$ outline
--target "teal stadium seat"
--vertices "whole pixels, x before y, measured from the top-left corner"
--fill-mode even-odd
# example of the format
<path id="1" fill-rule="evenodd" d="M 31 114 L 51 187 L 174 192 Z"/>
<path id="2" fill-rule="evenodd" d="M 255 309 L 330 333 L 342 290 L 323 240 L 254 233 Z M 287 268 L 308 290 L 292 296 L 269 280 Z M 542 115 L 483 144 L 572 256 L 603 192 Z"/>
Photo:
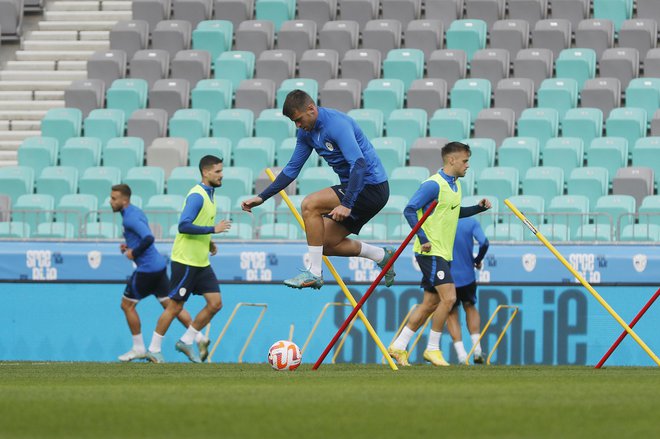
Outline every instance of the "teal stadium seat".
<path id="1" fill-rule="evenodd" d="M 167 195 L 175 195 L 185 197 L 188 193 L 201 179 L 200 172 L 197 166 L 191 166 L 187 167 L 178 167 L 173 169 L 167 181 Z"/>
<path id="2" fill-rule="evenodd" d="M 578 138 L 563 137 L 553 138 L 548 140 L 543 151 L 543 166 L 561 167 L 564 172 L 564 176 L 570 176 L 574 168 L 582 167 L 584 156 L 584 146 L 582 140 Z"/>
<path id="3" fill-rule="evenodd" d="M 473 138 L 469 139 L 465 138 L 461 142 L 469 145 L 471 149 L 471 156 L 469 162 L 470 168 L 474 173 L 475 175 L 479 175 L 483 169 L 494 166 L 495 164 L 496 149 L 497 149 L 495 141 L 489 138 Z"/>
<path id="4" fill-rule="evenodd" d="M 36 239 L 73 239 L 75 236 L 75 229 L 73 225 L 68 223 L 42 223 L 38 225 L 35 233 L 31 236 Z"/>
<path id="5" fill-rule="evenodd" d="M 241 139 L 252 136 L 254 124 L 254 115 L 252 111 L 247 109 L 228 109 L 218 112 L 213 121 L 213 136 L 228 138 L 232 143 L 232 147 L 235 147 Z"/>
<path id="6" fill-rule="evenodd" d="M 461 203 L 461 207 L 468 207 L 476 205 L 484 198 L 488 199 L 493 207 L 487 211 L 475 216 L 477 220 L 483 228 L 493 224 L 497 223 L 498 219 L 500 201 L 495 196 L 474 195 L 472 196 L 463 196 Z"/>
<path id="7" fill-rule="evenodd" d="M 634 145 L 639 138 L 646 136 L 647 126 L 647 115 L 645 110 L 641 108 L 614 108 L 610 113 L 606 121 L 606 132 L 608 137 L 622 137 L 626 138 L 630 146 Z"/>
<path id="8" fill-rule="evenodd" d="M 600 137 L 592 140 L 591 145 L 588 151 L 588 165 L 593 166 L 602 167 L 607 169 L 610 180 L 615 176 L 618 169 L 622 167 L 626 167 L 628 162 L 628 143 L 626 139 L 621 137 Z"/>
<path id="9" fill-rule="evenodd" d="M 462 196 L 470 196 L 474 194 L 475 190 L 475 186 L 476 174 L 474 170 L 469 168 L 464 176 L 465 177 L 460 178 L 461 189 L 462 191 Z"/>
<path id="10" fill-rule="evenodd" d="M 521 116 L 518 121 L 518 136 L 523 137 L 532 137 L 537 138 L 542 154 L 546 143 L 551 138 L 557 137 L 559 134 L 559 115 L 556 109 L 548 108 L 528 108 L 522 112 Z"/>
<path id="11" fill-rule="evenodd" d="M 55 200 L 51 195 L 41 194 L 26 194 L 19 197 L 12 207 L 12 219 L 26 224 L 30 227 L 30 230 L 35 231 L 40 223 L 53 221 L 55 206 Z"/>
<path id="12" fill-rule="evenodd" d="M 215 196 L 216 212 L 216 223 L 221 220 L 225 220 L 230 219 L 231 215 L 231 211 L 232 201 L 230 197 L 226 195 L 218 195 L 217 192 Z"/>
<path id="13" fill-rule="evenodd" d="M 446 32 L 446 49 L 453 49 L 462 50 L 466 52 L 468 62 L 471 60 L 475 52 L 486 47 L 487 31 L 487 23 L 482 20 L 452 20 L 449 28 Z"/>
<path id="14" fill-rule="evenodd" d="M 377 224 L 384 225 L 387 229 L 388 233 L 393 232 L 397 226 L 408 224 L 403 214 L 403 212 L 409 200 L 409 196 L 395 195 L 390 195 L 388 202 L 386 204 L 376 217 L 371 220 L 371 224 Z"/>
<path id="15" fill-rule="evenodd" d="M 117 79 L 113 81 L 111 86 L 106 93 L 106 108 L 120 110 L 124 113 L 124 120 L 128 120 L 134 111 L 146 108 L 149 85 L 147 81 L 143 79 L 133 78 L 128 79 Z"/>
<path id="16" fill-rule="evenodd" d="M 439 109 L 435 111 L 429 123 L 429 132 L 431 137 L 443 137 L 449 139 L 460 139 L 469 137 L 470 131 L 471 117 L 469 109 L 457 108 L 451 109 Z"/>
<path id="17" fill-rule="evenodd" d="M 129 169 L 142 166 L 144 161 L 144 140 L 138 137 L 121 137 L 110 139 L 107 143 L 103 151 L 103 165 L 118 168 L 121 172 L 122 179 L 125 177 Z"/>
<path id="18" fill-rule="evenodd" d="M 212 118 L 220 111 L 231 108 L 233 93 L 233 89 L 232 82 L 227 79 L 204 79 L 199 81 L 191 93 L 192 109 L 207 110 Z"/>
<path id="19" fill-rule="evenodd" d="M 484 231 L 487 238 L 494 241 L 513 241 L 518 242 L 523 241 L 523 226 L 515 223 L 505 223 L 503 224 L 494 224 L 488 225 Z"/>
<path id="20" fill-rule="evenodd" d="M 98 202 L 95 196 L 87 194 L 69 194 L 63 196 L 57 205 L 57 209 L 55 219 L 56 223 L 66 223 L 72 225 L 74 238 L 80 236 L 80 231 L 83 225 L 97 220 Z"/>
<path id="21" fill-rule="evenodd" d="M 36 136 L 26 138 L 21 144 L 17 153 L 19 166 L 31 167 L 34 171 L 35 175 L 39 175 L 44 167 L 57 165 L 59 151 L 59 147 L 57 139 L 50 137 L 42 137 Z"/>
<path id="22" fill-rule="evenodd" d="M 589 242 L 610 242 L 612 239 L 612 227 L 607 224 L 601 224 L 598 223 L 594 224 L 586 224 L 578 227 L 576 234 L 573 238 L 573 240 Z"/>
<path id="23" fill-rule="evenodd" d="M 292 78 L 282 81 L 276 94 L 276 107 L 280 109 L 282 108 L 287 95 L 293 90 L 298 89 L 305 91 L 315 102 L 318 102 L 318 92 L 319 84 L 315 79 L 305 78 Z"/>
<path id="24" fill-rule="evenodd" d="M 296 129 L 295 125 L 288 117 L 284 116 L 281 110 L 277 108 L 275 109 L 266 109 L 261 112 L 255 123 L 255 133 L 256 137 L 261 137 L 270 138 L 278 145 L 287 138 L 295 137 L 296 133 Z"/>
<path id="25" fill-rule="evenodd" d="M 255 16 L 257 20 L 268 20 L 273 22 L 275 32 L 279 32 L 281 26 L 285 21 L 294 20 L 296 9 L 296 0 L 255 0 Z"/>
<path id="26" fill-rule="evenodd" d="M 197 140 L 201 138 L 207 138 L 210 134 L 210 125 L 211 115 L 207 110 L 197 109 L 180 109 L 175 112 L 169 123 L 169 133 L 170 137 L 177 137 L 185 139 L 189 145 L 194 145 Z"/>
<path id="27" fill-rule="evenodd" d="M 562 242 L 571 240 L 570 230 L 567 225 L 563 224 L 555 223 L 550 223 L 548 224 L 543 224 L 539 225 L 538 229 L 546 238 L 552 242 Z"/>
<path id="28" fill-rule="evenodd" d="M 407 224 L 401 224 L 395 227 L 393 231 L 388 235 L 388 239 L 396 241 L 402 241 L 406 239 L 411 230 L 410 226 L 406 223 Z"/>
<path id="29" fill-rule="evenodd" d="M 634 223 L 634 215 L 636 211 L 636 203 L 635 198 L 629 195 L 606 195 L 601 197 L 596 201 L 595 206 L 592 210 L 594 223 L 597 224 L 604 224 L 612 227 L 612 229 L 617 230 L 623 226 Z"/>
<path id="30" fill-rule="evenodd" d="M 111 222 L 88 222 L 85 226 L 82 237 L 89 239 L 112 239 L 112 240 L 121 238 L 122 234 L 120 226 Z"/>
<path id="31" fill-rule="evenodd" d="M 184 195 L 177 195 L 170 194 L 166 195 L 155 195 L 149 198 L 144 208 L 144 211 L 150 224 L 159 224 L 163 231 L 170 231 L 173 225 L 178 227 L 179 215 L 183 208 L 185 199 Z"/>
<path id="32" fill-rule="evenodd" d="M 284 140 L 279 146 L 276 150 L 276 163 L 278 167 L 283 167 L 287 164 L 291 157 L 295 149 L 297 141 L 297 138 L 293 137 Z M 312 152 L 312 153 L 303 166 L 302 170 L 312 167 L 317 167 L 318 163 L 319 157 L 316 152 Z"/>
<path id="33" fill-rule="evenodd" d="M 633 0 L 593 0 L 593 16 L 594 18 L 611 20 L 613 23 L 617 32 L 625 20 L 632 18 L 633 10 Z"/>
<path id="34" fill-rule="evenodd" d="M 388 52 L 386 58 L 383 63 L 383 79 L 397 79 L 403 81 L 404 87 L 407 92 L 413 81 L 423 78 L 424 70 L 424 52 L 418 49 L 404 48 L 406 49 L 393 49 Z"/>
<path id="35" fill-rule="evenodd" d="M 568 78 L 551 78 L 543 81 L 540 87 L 537 91 L 537 103 L 538 107 L 547 108 L 552 108 L 558 111 L 559 121 L 562 122 L 567 111 L 577 106 L 578 100 L 578 84 L 576 80 Z"/>
<path id="36" fill-rule="evenodd" d="M 283 201 L 275 208 L 276 218 L 276 222 L 284 224 L 290 224 L 300 228 L 300 226 L 286 203 Z M 294 195 L 289 197 L 290 201 L 296 208 L 299 213 L 301 212 L 301 208 L 302 200 L 306 197 L 303 195 Z"/>
<path id="37" fill-rule="evenodd" d="M 299 226 L 293 224 L 281 223 L 271 223 L 262 225 L 259 229 L 259 238 L 263 240 L 299 240 L 300 238 L 301 231 Z"/>
<path id="38" fill-rule="evenodd" d="M 555 63 L 556 73 L 556 78 L 569 78 L 573 79 L 577 82 L 578 90 L 582 90 L 585 81 L 595 77 L 596 69 L 596 52 L 588 48 L 572 48 L 562 50 L 559 55 Z"/>
<path id="39" fill-rule="evenodd" d="M 382 110 L 376 109 L 368 109 L 355 109 L 348 112 L 348 115 L 354 119 L 361 129 L 366 137 L 370 139 L 383 136 L 384 120 L 384 114 Z"/>
<path id="40" fill-rule="evenodd" d="M 253 172 L 251 168 L 232 166 L 233 167 L 223 166 L 223 185 L 221 189 L 221 194 L 228 196 L 232 200 L 232 204 L 239 197 L 248 194 L 252 194 L 253 186 Z"/>
<path id="41" fill-rule="evenodd" d="M 517 195 L 519 196 L 514 196 L 509 199 L 532 223 L 538 225 L 543 224 L 544 220 L 545 201 L 543 197 L 536 195 Z M 524 241 L 536 241 L 536 238 L 526 226 L 524 229 Z M 509 217 L 512 222 L 513 218 Z"/>
<path id="42" fill-rule="evenodd" d="M 647 116 L 652 116 L 660 107 L 660 78 L 654 78 L 646 77 L 644 78 L 637 78 L 630 81 L 625 93 L 626 101 L 626 107 L 641 108 L 646 111 Z"/>
<path id="43" fill-rule="evenodd" d="M 567 226 L 569 230 L 570 236 L 574 236 L 578 227 L 584 224 L 588 224 L 589 220 L 590 206 L 588 197 L 581 195 L 565 195 L 559 196 L 552 199 L 549 206 L 546 209 L 546 216 L 548 225 L 553 224 L 562 224 Z"/>
<path id="44" fill-rule="evenodd" d="M 363 109 L 376 109 L 382 111 L 385 119 L 389 118 L 390 113 L 394 110 L 403 108 L 404 98 L 404 85 L 403 81 L 396 79 L 372 79 L 367 85 L 363 92 Z"/>
<path id="45" fill-rule="evenodd" d="M 583 167 L 573 169 L 570 174 L 567 184 L 567 191 L 568 195 L 583 195 L 588 197 L 590 201 L 590 206 L 594 206 L 597 200 L 608 193 L 608 183 L 609 179 L 607 169 L 600 167 Z"/>
<path id="46" fill-rule="evenodd" d="M 233 38 L 233 22 L 226 20 L 206 20 L 199 23 L 192 33 L 192 48 L 195 50 L 206 50 L 211 56 L 213 62 L 224 52 L 231 50 Z"/>
<path id="47" fill-rule="evenodd" d="M 0 193 L 2 193 L 10 196 L 13 204 L 15 203 L 19 196 L 26 194 L 32 194 L 34 191 L 34 185 L 35 173 L 33 168 L 25 166 L 11 166 L 9 167 L 0 167 Z"/>
<path id="48" fill-rule="evenodd" d="M 656 185 L 660 185 L 660 137 L 647 137 L 638 139 L 632 152 L 632 166 L 641 166 L 653 168 L 655 183 Z"/>
<path id="49" fill-rule="evenodd" d="M 660 225 L 660 195 L 653 195 L 651 196 L 646 196 L 643 200 L 639 209 L 639 224 L 651 224 Z"/>
<path id="50" fill-rule="evenodd" d="M 130 169 L 127 173 L 124 183 L 128 184 L 132 188 L 132 193 L 138 195 L 144 200 L 149 200 L 149 198 L 155 195 L 163 194 L 165 173 L 162 167 L 143 166 Z"/>
<path id="51" fill-rule="evenodd" d="M 275 150 L 275 142 L 272 138 L 264 137 L 253 137 L 240 140 L 234 150 L 234 166 L 250 168 L 253 175 L 259 175 L 265 168 L 274 166 Z"/>
<path id="52" fill-rule="evenodd" d="M 45 137 L 52 137 L 57 139 L 59 145 L 63 145 L 70 137 L 80 137 L 82 128 L 82 111 L 76 108 L 57 108 L 48 110 L 41 122 L 41 135 Z"/>
<path id="53" fill-rule="evenodd" d="M 400 137 L 383 137 L 372 139 L 371 142 L 375 149 L 377 154 L 386 170 L 388 176 L 391 176 L 394 169 L 405 166 L 406 156 L 406 143 L 404 139 Z"/>
<path id="54" fill-rule="evenodd" d="M 100 139 L 92 137 L 78 137 L 76 138 L 70 138 L 61 149 L 60 154 L 60 162 L 61 166 L 70 166 L 77 169 L 80 176 L 89 168 L 92 167 L 100 166 L 102 145 Z"/>
<path id="55" fill-rule="evenodd" d="M 245 224 L 237 223 L 232 225 L 230 229 L 222 234 L 222 240 L 235 240 L 248 241 L 253 240 L 253 227 L 249 224 Z"/>
<path id="56" fill-rule="evenodd" d="M 361 228 L 359 235 L 361 240 L 367 240 L 384 241 L 388 239 L 387 227 L 383 224 L 379 224 L 367 223 Z M 396 226 L 401 227 L 402 225 Z"/>
<path id="57" fill-rule="evenodd" d="M 491 94 L 491 82 L 486 79 L 472 78 L 470 79 L 459 79 L 454 85 L 450 93 L 451 105 L 451 109 L 467 109 L 470 113 L 471 120 L 475 120 L 481 110 L 490 108 Z M 460 136 L 462 138 L 469 136 Z"/>
<path id="58" fill-rule="evenodd" d="M 390 184 L 390 195 L 402 195 L 410 198 L 423 182 L 429 177 L 429 171 L 426 167 L 416 166 L 407 166 L 394 169 L 389 180 Z"/>
<path id="59" fill-rule="evenodd" d="M 339 178 L 335 172 L 330 167 L 320 167 L 318 168 L 311 168 L 303 171 L 297 181 L 299 194 L 302 195 L 307 195 L 340 183 Z"/>
<path id="60" fill-rule="evenodd" d="M 601 138 L 603 127 L 603 114 L 601 110 L 596 108 L 575 108 L 567 111 L 562 124 L 562 136 L 567 137 L 580 137 L 587 148 L 595 138 Z"/>
<path id="61" fill-rule="evenodd" d="M 225 79 L 231 81 L 233 90 L 237 89 L 241 81 L 253 78 L 255 67 L 255 56 L 253 52 L 243 51 L 228 51 L 223 53 L 215 60 L 214 75 L 215 79 Z"/>
<path id="62" fill-rule="evenodd" d="M 648 242 L 658 242 L 660 239 L 660 226 L 653 224 L 630 224 L 622 228 L 619 237 L 619 241 Z"/>
<path id="63" fill-rule="evenodd" d="M 5 222 L 0 222 L 0 238 L 21 239 L 30 238 L 31 227 L 26 223 L 19 221 Z"/>
<path id="64" fill-rule="evenodd" d="M 427 111 L 420 109 L 402 109 L 392 111 L 387 121 L 386 126 L 387 136 L 403 138 L 405 141 L 406 151 L 409 151 L 416 140 L 421 137 L 426 137 L 427 127 Z"/>
<path id="65" fill-rule="evenodd" d="M 499 167 L 487 168 L 482 171 L 477 182 L 480 196 L 492 196 L 496 198 L 501 202 L 510 197 L 518 194 L 519 178 L 519 173 L 516 168 L 504 167 Z"/>
<path id="66" fill-rule="evenodd" d="M 82 175 L 79 181 L 79 193 L 95 196 L 99 205 L 107 198 L 111 191 L 111 186 L 121 183 L 121 170 L 118 168 L 110 166 L 89 167 Z"/>
<path id="67" fill-rule="evenodd" d="M 531 168 L 526 172 L 525 177 L 522 183 L 522 191 L 525 196 L 540 196 L 544 201 L 544 205 L 548 206 L 551 200 L 556 196 L 563 195 L 564 185 L 564 173 L 562 168 L 557 167 L 543 166 L 541 167 L 535 167 Z"/>
<path id="68" fill-rule="evenodd" d="M 250 225 L 254 228 L 257 228 L 262 225 L 275 223 L 276 211 L 275 198 L 271 198 L 265 201 L 259 206 L 253 209 L 251 214 L 242 210 L 241 205 L 242 202 L 252 197 L 252 195 L 242 195 L 235 199 L 233 207 L 231 211 L 231 220 L 233 224 L 246 224 Z"/>
<path id="69" fill-rule="evenodd" d="M 232 144 L 230 139 L 219 137 L 198 138 L 189 150 L 189 162 L 190 166 L 197 168 L 201 158 L 207 155 L 213 155 L 223 159 L 224 166 L 228 166 L 231 164 L 232 154 Z"/>
<path id="70" fill-rule="evenodd" d="M 511 137 L 504 140 L 498 151 L 498 158 L 499 166 L 510 167 L 516 168 L 520 175 L 525 175 L 528 169 L 538 166 L 539 162 L 539 145 L 537 139 L 529 137 Z"/>
<path id="71" fill-rule="evenodd" d="M 94 137 L 100 139 L 103 147 L 111 139 L 117 137 L 121 137 L 124 135 L 125 119 L 124 112 L 120 110 L 106 109 L 92 110 L 84 121 L 84 132 L 86 137 Z"/>
<path id="72" fill-rule="evenodd" d="M 60 166 L 56 167 L 46 167 L 41 173 L 36 182 L 37 190 L 37 194 L 49 195 L 53 196 L 55 205 L 58 203 L 62 196 L 69 194 L 75 194 L 78 190 L 78 183 L 79 173 L 78 169 L 70 166 Z"/>

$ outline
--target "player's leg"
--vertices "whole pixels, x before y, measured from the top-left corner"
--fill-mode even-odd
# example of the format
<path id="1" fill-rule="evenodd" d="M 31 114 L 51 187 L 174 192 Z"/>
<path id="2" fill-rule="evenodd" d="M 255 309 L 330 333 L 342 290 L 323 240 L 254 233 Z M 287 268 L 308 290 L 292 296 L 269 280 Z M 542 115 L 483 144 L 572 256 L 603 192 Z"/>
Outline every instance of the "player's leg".
<path id="1" fill-rule="evenodd" d="M 449 365 L 445 360 L 440 349 L 440 340 L 444 326 L 451 311 L 456 301 L 456 290 L 451 275 L 449 263 L 444 259 L 438 256 L 432 256 L 433 269 L 431 270 L 434 274 L 432 278 L 433 286 L 439 297 L 440 301 L 433 314 L 431 329 L 428 344 L 424 354 L 424 358 L 436 366 L 447 366 Z"/>
<path id="2" fill-rule="evenodd" d="M 459 309 L 457 305 L 455 305 L 449 315 L 447 319 L 447 328 L 452 338 L 454 348 L 457 354 L 459 364 L 464 364 L 467 358 L 467 353 L 464 346 L 462 339 L 462 333 L 458 309 Z"/>
<path id="3" fill-rule="evenodd" d="M 415 308 L 408 321 L 396 339 L 388 349 L 391 356 L 396 359 L 398 363 L 404 366 L 409 366 L 407 348 L 411 339 L 416 332 L 433 313 L 439 302 L 439 298 L 435 291 L 425 291 L 422 303 Z"/>
<path id="4" fill-rule="evenodd" d="M 464 308 L 466 315 L 466 321 L 472 342 L 475 346 L 474 353 L 474 359 L 475 363 L 480 364 L 485 361 L 484 356 L 480 342 L 480 315 L 474 303 L 468 302 L 464 302 Z"/>
<path id="5" fill-rule="evenodd" d="M 119 361 L 128 362 L 137 359 L 142 359 L 146 358 L 146 351 L 141 330 L 141 324 L 139 316 L 137 312 L 136 307 L 138 300 L 134 299 L 130 299 L 124 296 L 121 302 L 121 308 L 125 315 L 129 329 L 132 335 L 133 343 L 132 348 L 127 352 L 118 357 Z"/>

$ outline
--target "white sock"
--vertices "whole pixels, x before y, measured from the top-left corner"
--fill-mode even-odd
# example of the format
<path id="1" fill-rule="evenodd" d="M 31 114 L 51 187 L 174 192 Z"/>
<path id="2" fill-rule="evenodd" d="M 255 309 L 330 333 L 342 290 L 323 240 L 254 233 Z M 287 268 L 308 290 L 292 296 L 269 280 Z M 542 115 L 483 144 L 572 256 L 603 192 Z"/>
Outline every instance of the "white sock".
<path id="1" fill-rule="evenodd" d="M 413 331 L 406 326 L 405 326 L 393 344 L 393 348 L 400 350 L 406 350 L 409 342 L 412 337 L 415 333 L 415 331 Z"/>
<path id="2" fill-rule="evenodd" d="M 145 352 L 146 350 L 144 343 L 143 337 L 141 333 L 132 336 L 133 342 L 133 350 L 137 352 Z"/>
<path id="3" fill-rule="evenodd" d="M 467 358 L 467 353 L 465 349 L 464 345 L 462 341 L 459 341 L 454 343 L 454 347 L 458 357 L 458 359 L 460 363 L 464 363 Z"/>
<path id="4" fill-rule="evenodd" d="M 480 335 L 481 334 L 477 333 L 476 334 L 472 334 L 470 335 L 473 345 L 476 345 L 476 349 L 475 347 L 474 352 L 475 355 L 479 355 L 482 353 L 482 349 L 479 340 Z"/>
<path id="5" fill-rule="evenodd" d="M 151 342 L 149 347 L 149 351 L 154 353 L 161 352 L 161 350 L 162 340 L 164 336 L 159 334 L 154 331 Z"/>
<path id="6" fill-rule="evenodd" d="M 311 267 L 310 265 L 309 271 L 315 276 L 322 276 L 322 266 L 323 246 L 308 246 L 308 250 L 310 257 Z"/>
<path id="7" fill-rule="evenodd" d="M 195 328 L 190 325 L 184 334 L 180 339 L 184 344 L 188 344 L 189 345 L 193 343 L 195 341 L 196 337 L 199 333 Z"/>
<path id="8" fill-rule="evenodd" d="M 200 330 L 196 335 L 194 341 L 198 343 L 202 341 L 206 341 L 207 339 L 207 338 Z"/>
<path id="9" fill-rule="evenodd" d="M 361 249 L 359 255 L 361 257 L 369 259 L 379 264 L 383 259 L 385 255 L 385 251 L 383 247 L 374 246 L 360 241 L 361 245 Z"/>
<path id="10" fill-rule="evenodd" d="M 440 349 L 439 345 L 442 333 L 443 332 L 439 332 L 433 331 L 431 328 L 430 332 L 427 345 L 427 350 L 432 351 L 439 351 Z"/>

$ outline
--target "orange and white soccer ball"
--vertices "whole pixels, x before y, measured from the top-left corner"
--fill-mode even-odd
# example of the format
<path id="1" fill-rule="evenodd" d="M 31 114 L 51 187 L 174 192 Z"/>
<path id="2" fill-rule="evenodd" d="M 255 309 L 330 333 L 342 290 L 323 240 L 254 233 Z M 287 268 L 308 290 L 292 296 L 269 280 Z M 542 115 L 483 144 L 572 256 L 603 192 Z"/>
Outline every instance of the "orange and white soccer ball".
<path id="1" fill-rule="evenodd" d="M 302 357 L 299 347 L 295 343 L 284 340 L 279 340 L 270 347 L 268 354 L 268 361 L 274 370 L 288 370 L 293 371 L 300 365 Z"/>

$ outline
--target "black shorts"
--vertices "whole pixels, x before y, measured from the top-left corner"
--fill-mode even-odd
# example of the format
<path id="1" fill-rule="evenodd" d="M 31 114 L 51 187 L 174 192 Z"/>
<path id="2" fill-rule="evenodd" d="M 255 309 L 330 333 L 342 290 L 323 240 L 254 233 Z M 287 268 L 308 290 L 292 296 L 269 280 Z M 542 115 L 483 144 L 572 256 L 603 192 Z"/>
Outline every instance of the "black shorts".
<path id="1" fill-rule="evenodd" d="M 415 257 L 420 267 L 423 276 L 420 285 L 424 290 L 435 292 L 435 286 L 451 283 L 454 283 L 450 269 L 450 263 L 440 256 L 422 255 L 416 253 Z"/>
<path id="2" fill-rule="evenodd" d="M 457 288 L 456 287 L 457 299 L 453 307 L 458 307 L 459 303 L 475 305 L 477 301 L 477 295 L 476 297 L 477 289 L 477 285 L 475 281 L 471 283 Z"/>
<path id="3" fill-rule="evenodd" d="M 169 293 L 169 298 L 176 301 L 183 302 L 188 300 L 190 294 L 199 295 L 207 293 L 221 292 L 214 272 L 210 265 L 205 267 L 199 267 L 187 265 L 175 261 L 171 261 L 171 277 Z"/>
<path id="4" fill-rule="evenodd" d="M 123 296 L 129 301 L 137 302 L 152 294 L 160 301 L 167 299 L 169 291 L 169 281 L 167 275 L 166 269 L 156 272 L 146 272 L 134 271 L 127 283 Z"/>
<path id="5" fill-rule="evenodd" d="M 389 183 L 386 181 L 382 183 L 370 185 L 365 185 L 363 189 L 359 194 L 356 200 L 349 216 L 340 223 L 353 234 L 359 234 L 361 228 L 379 212 L 380 212 L 389 200 Z M 345 185 L 336 185 L 331 187 L 337 195 L 340 200 L 344 198 L 346 187 Z"/>

